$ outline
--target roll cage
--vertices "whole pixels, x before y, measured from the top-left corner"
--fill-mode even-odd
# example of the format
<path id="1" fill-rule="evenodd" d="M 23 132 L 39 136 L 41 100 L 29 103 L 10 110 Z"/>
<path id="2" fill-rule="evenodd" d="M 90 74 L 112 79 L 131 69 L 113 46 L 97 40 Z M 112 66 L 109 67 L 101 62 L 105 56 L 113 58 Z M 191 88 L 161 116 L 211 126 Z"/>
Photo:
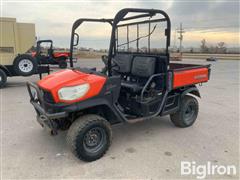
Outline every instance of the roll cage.
<path id="1" fill-rule="evenodd" d="M 108 23 L 112 26 L 113 19 L 106 19 L 102 18 L 102 19 L 84 18 L 79 18 L 81 19 L 76 20 L 73 25 L 72 28 L 71 36 L 70 47 L 70 58 L 69 56 L 70 62 L 70 67 L 74 68 L 73 67 L 73 50 L 74 46 L 77 46 L 79 41 L 79 36 L 75 31 L 82 23 L 87 22 L 95 22 Z M 74 42 L 75 38 L 76 36 L 76 42 Z"/>
<path id="2" fill-rule="evenodd" d="M 49 48 L 52 52 L 53 46 L 53 41 L 51 40 L 39 40 L 38 42 L 37 40 L 36 54 L 39 55 L 41 50 L 41 44 L 44 43 L 50 43 L 50 47 Z"/>
<path id="3" fill-rule="evenodd" d="M 167 22 L 167 26 L 165 30 L 166 41 L 166 45 L 165 54 L 168 58 L 167 67 L 169 63 L 169 53 L 168 48 L 170 44 L 171 24 L 169 16 L 164 11 L 155 9 L 142 9 L 130 8 L 126 8 L 121 10 L 120 10 L 113 19 L 94 19 L 82 18 L 75 21 L 72 27 L 71 37 L 70 48 L 70 67 L 73 67 L 73 50 L 74 46 L 78 45 L 79 37 L 79 35 L 74 31 L 84 22 L 96 22 L 109 23 L 112 27 L 110 42 L 108 53 L 108 64 L 107 62 L 108 70 L 108 75 L 111 76 L 112 74 L 112 70 L 111 72 L 112 66 L 112 58 L 116 55 L 117 51 L 116 43 L 118 38 L 116 34 L 117 28 L 120 27 L 124 26 L 137 25 L 145 23 L 162 22 Z M 149 16 L 149 20 L 139 21 L 127 23 L 124 23 L 120 24 L 121 22 L 142 18 L 147 18 Z M 163 18 L 156 19 L 150 20 L 152 17 L 157 15 L 158 14 L 159 14 L 163 16 Z M 134 16 L 125 17 L 130 13 L 138 13 L 138 15 L 132 15 Z M 137 42 L 139 39 L 139 35 L 137 32 Z M 150 54 L 149 47 L 149 42 L 148 44 L 148 50 Z M 76 44 L 74 41 L 76 36 Z M 149 34 L 150 32 L 150 27 L 149 29 Z"/>

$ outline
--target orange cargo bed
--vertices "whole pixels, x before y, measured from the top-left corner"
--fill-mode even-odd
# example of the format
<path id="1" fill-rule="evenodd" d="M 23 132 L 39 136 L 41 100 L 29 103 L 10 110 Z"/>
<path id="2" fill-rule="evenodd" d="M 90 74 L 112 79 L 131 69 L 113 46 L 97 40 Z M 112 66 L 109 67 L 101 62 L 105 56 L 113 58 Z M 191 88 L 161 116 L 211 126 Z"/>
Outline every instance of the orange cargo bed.
<path id="1" fill-rule="evenodd" d="M 170 63 L 170 70 L 174 71 L 173 72 L 173 88 L 175 89 L 181 87 L 187 86 L 192 84 L 196 84 L 206 82 L 209 80 L 210 70 L 210 65 L 204 65 L 188 64 Z"/>

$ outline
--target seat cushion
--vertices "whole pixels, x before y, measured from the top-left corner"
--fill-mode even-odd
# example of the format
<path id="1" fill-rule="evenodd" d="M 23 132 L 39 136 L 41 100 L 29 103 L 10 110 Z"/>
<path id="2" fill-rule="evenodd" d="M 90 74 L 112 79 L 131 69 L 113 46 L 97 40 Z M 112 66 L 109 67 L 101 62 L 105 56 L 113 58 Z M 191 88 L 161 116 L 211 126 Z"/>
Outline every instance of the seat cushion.
<path id="1" fill-rule="evenodd" d="M 126 88 L 132 92 L 136 93 L 141 91 L 143 88 L 144 87 L 139 84 L 135 82 L 127 81 L 122 81 L 121 83 L 121 87 Z"/>
<path id="2" fill-rule="evenodd" d="M 154 74 L 155 70 L 155 67 L 156 61 L 155 57 L 144 57 L 136 56 L 133 60 L 132 66 L 131 73 L 133 76 L 144 77 L 149 77 Z"/>

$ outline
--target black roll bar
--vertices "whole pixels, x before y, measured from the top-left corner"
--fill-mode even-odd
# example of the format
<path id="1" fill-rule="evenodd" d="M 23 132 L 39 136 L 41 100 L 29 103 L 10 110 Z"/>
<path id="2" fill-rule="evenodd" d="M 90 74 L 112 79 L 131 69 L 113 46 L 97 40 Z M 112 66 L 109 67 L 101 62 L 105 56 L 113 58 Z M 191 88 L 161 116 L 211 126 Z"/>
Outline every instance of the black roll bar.
<path id="1" fill-rule="evenodd" d="M 105 18 L 99 19 L 85 18 L 81 18 L 77 20 L 76 20 L 73 25 L 72 28 L 71 36 L 70 47 L 70 58 L 69 56 L 70 62 L 70 67 L 73 68 L 73 54 L 74 40 L 75 30 L 84 22 L 95 22 L 110 23 L 108 24 L 112 25 L 113 19 L 103 19 Z"/>
<path id="2" fill-rule="evenodd" d="M 135 22 L 123 24 L 117 25 L 117 27 L 127 26 L 128 24 L 128 26 L 132 25 L 141 24 L 151 23 L 158 22 L 162 22 L 167 20 L 164 18 L 160 18 L 162 19 L 147 20 Z"/>
<path id="3" fill-rule="evenodd" d="M 50 49 L 54 48 L 53 47 L 53 41 L 49 39 L 45 39 L 47 40 L 41 40 L 37 41 L 36 53 L 37 53 L 38 55 L 41 50 L 41 43 L 50 43 Z"/>
<path id="4" fill-rule="evenodd" d="M 163 10 L 151 9 L 142 9 L 130 8 L 127 8 L 123 9 L 118 12 L 113 20 L 112 29 L 111 38 L 108 55 L 108 73 L 110 77 L 111 75 L 111 61 L 113 53 L 115 54 L 115 52 L 112 52 L 116 49 L 115 36 L 115 32 L 117 28 L 119 22 L 122 21 L 127 20 L 140 18 L 145 17 L 151 17 L 157 14 L 159 14 L 163 15 L 167 23 L 167 28 L 165 32 L 166 37 L 167 35 L 166 46 L 166 53 L 168 57 L 169 55 L 168 48 L 170 45 L 171 28 L 171 24 L 170 19 L 166 12 L 162 11 Z M 143 13 L 145 14 L 130 17 L 124 18 L 128 13 Z M 137 48 L 138 50 L 138 47 Z"/>
<path id="5" fill-rule="evenodd" d="M 70 48 L 70 67 L 73 67 L 73 56 L 74 38 L 75 30 L 84 22 L 98 22 L 109 23 L 112 27 L 111 37 L 110 42 L 108 54 L 108 64 L 107 62 L 108 69 L 108 75 L 111 76 L 111 61 L 112 57 L 116 52 L 116 40 L 117 42 L 116 35 L 117 27 L 119 26 L 123 26 L 123 24 L 119 24 L 119 22 L 124 21 L 141 18 L 146 17 L 151 17 L 157 15 L 155 14 L 160 14 L 164 16 L 164 18 L 155 20 L 149 20 L 150 22 L 159 21 L 166 21 L 167 23 L 167 27 L 165 32 L 166 38 L 167 36 L 166 45 L 166 55 L 169 56 L 168 47 L 170 46 L 170 42 L 171 24 L 169 16 L 164 11 L 155 9 L 142 9 L 130 8 L 126 8 L 121 10 L 115 15 L 114 19 L 96 19 L 82 18 L 75 21 L 72 27 L 71 37 Z M 129 13 L 141 13 L 143 14 L 127 17 L 125 16 Z M 149 21 L 140 21 L 140 23 L 144 23 Z M 138 29 L 138 22 L 136 22 L 137 26 Z M 137 43 L 137 48 L 138 46 L 138 41 Z M 132 24 L 127 24 L 130 25 Z"/>

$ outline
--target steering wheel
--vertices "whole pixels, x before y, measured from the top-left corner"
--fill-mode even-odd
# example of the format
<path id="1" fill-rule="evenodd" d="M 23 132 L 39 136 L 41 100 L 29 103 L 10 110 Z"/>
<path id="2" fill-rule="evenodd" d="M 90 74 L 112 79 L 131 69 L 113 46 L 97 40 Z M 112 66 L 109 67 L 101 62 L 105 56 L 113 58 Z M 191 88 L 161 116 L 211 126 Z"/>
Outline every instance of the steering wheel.
<path id="1" fill-rule="evenodd" d="M 102 72 L 106 74 L 106 73 L 108 69 L 107 66 L 108 68 L 108 56 L 107 55 L 103 55 L 101 58 L 105 66 L 102 70 Z M 113 61 L 111 68 L 112 66 L 112 71 L 113 71 L 117 72 L 120 68 L 120 67 L 117 62 L 113 59 L 112 58 L 112 63 Z"/>

